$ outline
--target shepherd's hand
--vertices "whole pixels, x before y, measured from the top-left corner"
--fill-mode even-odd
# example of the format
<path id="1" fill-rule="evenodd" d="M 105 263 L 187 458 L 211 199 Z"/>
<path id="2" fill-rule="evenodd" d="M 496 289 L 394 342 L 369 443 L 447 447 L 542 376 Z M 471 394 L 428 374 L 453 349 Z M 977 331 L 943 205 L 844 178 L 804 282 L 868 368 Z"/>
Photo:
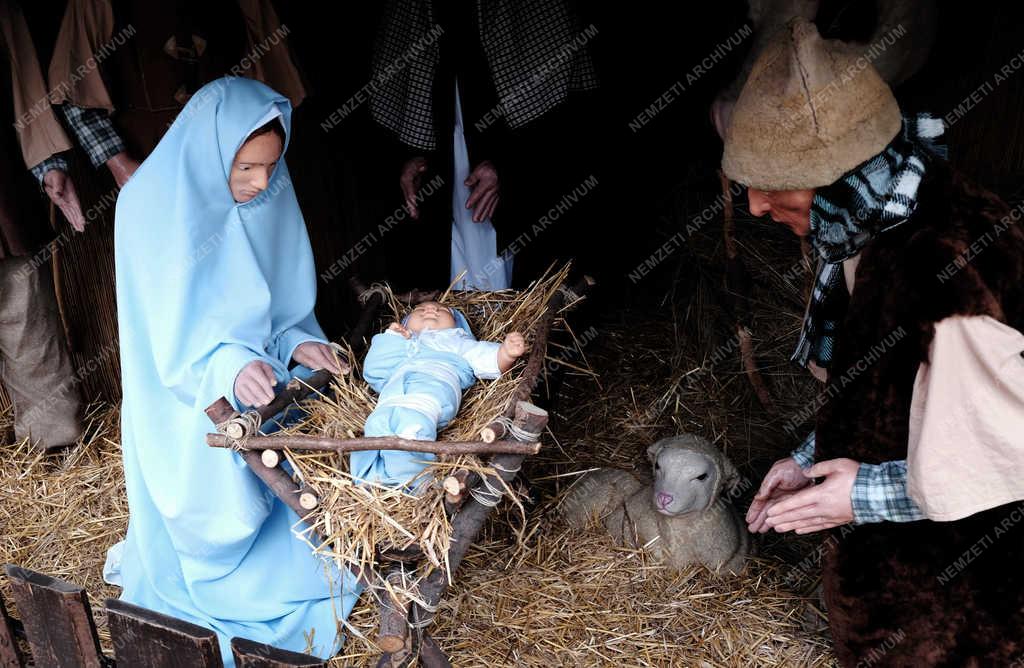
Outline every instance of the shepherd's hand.
<path id="1" fill-rule="evenodd" d="M 327 344 L 314 341 L 308 341 L 298 345 L 293 352 L 292 359 L 296 362 L 312 370 L 326 369 L 336 375 L 346 373 L 349 369 L 348 364 L 337 359 L 334 350 Z"/>
<path id="2" fill-rule="evenodd" d="M 472 171 L 464 182 L 467 187 L 471 188 L 472 192 L 466 202 L 466 208 L 474 210 L 473 221 L 478 223 L 486 221 L 492 217 L 500 199 L 500 191 L 498 174 L 493 164 L 486 160 L 479 163 Z"/>
<path id="3" fill-rule="evenodd" d="M 259 407 L 269 404 L 275 397 L 273 389 L 278 382 L 275 374 L 271 366 L 262 360 L 253 360 L 247 364 L 237 376 L 234 385 L 234 393 L 239 402 L 243 405 Z"/>
<path id="4" fill-rule="evenodd" d="M 824 481 L 770 505 L 767 509 L 767 525 L 779 532 L 792 531 L 802 534 L 824 530 L 852 522 L 854 518 L 852 507 L 851 494 L 860 464 L 852 459 L 840 458 L 819 462 L 802 473 L 809 480 L 818 477 L 825 477 Z"/>
<path id="5" fill-rule="evenodd" d="M 749 532 L 754 533 L 764 533 L 770 528 L 766 523 L 768 506 L 794 494 L 799 490 L 811 484 L 811 480 L 804 476 L 804 472 L 793 457 L 786 457 L 775 462 L 764 478 L 759 489 L 752 502 L 746 516 Z"/>
<path id="6" fill-rule="evenodd" d="M 44 174 L 43 183 L 44 189 L 49 198 L 59 207 L 73 229 L 83 233 L 86 223 L 73 182 L 63 170 L 57 169 L 51 169 Z"/>

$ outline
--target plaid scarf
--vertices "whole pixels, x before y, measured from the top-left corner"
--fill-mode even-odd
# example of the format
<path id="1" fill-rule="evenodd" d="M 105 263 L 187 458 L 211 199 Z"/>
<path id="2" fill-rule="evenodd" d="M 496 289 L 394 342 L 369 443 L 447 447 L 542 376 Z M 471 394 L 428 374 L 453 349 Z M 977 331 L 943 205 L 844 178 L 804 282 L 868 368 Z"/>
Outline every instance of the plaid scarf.
<path id="1" fill-rule="evenodd" d="M 824 369 L 830 365 L 837 330 L 845 315 L 848 299 L 842 263 L 862 250 L 872 238 L 908 221 L 916 210 L 918 189 L 929 160 L 946 156 L 945 147 L 936 143 L 944 130 L 942 121 L 927 114 L 905 117 L 901 131 L 885 149 L 849 172 L 834 183 L 816 191 L 810 211 L 810 241 L 820 257 L 817 275 L 793 361 L 805 367 L 812 361 Z"/>
<path id="2" fill-rule="evenodd" d="M 539 0 L 475 0 L 480 40 L 498 97 L 496 113 L 504 116 L 509 127 L 519 128 L 564 102 L 570 90 L 589 90 L 597 87 L 596 71 L 586 45 L 592 35 L 580 30 L 576 17 L 565 1 Z M 440 40 L 444 31 L 437 25 L 432 0 L 392 0 L 388 4 L 374 50 L 373 73 L 370 89 L 370 113 L 376 122 L 396 135 L 401 142 L 411 147 L 427 151 L 436 150 L 438 143 L 434 107 L 434 82 L 440 62 Z"/>

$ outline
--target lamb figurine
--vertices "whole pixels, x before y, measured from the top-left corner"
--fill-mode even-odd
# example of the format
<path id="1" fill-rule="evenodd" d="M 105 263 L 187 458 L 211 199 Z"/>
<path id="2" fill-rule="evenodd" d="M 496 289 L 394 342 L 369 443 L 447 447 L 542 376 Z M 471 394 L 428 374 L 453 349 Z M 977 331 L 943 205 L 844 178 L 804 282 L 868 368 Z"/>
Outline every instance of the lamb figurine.
<path id="1" fill-rule="evenodd" d="M 743 570 L 750 548 L 750 537 L 745 524 L 727 499 L 735 493 L 740 481 L 738 472 L 720 450 L 705 439 L 691 434 L 684 434 L 657 441 L 646 451 L 654 470 L 653 484 L 628 471 L 606 467 L 587 473 L 575 484 L 561 504 L 562 515 L 570 526 L 585 528 L 596 516 L 617 541 L 635 547 L 645 547 L 654 558 L 677 570 L 698 562 L 713 570 L 723 570 L 738 573 Z"/>

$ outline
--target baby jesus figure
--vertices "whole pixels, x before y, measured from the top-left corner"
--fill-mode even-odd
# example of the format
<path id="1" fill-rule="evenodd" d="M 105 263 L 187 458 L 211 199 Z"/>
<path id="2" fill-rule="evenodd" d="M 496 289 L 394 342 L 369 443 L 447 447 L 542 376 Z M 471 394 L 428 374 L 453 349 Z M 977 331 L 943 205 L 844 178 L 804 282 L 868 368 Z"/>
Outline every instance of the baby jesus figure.
<path id="1" fill-rule="evenodd" d="M 495 379 L 508 370 L 525 351 L 525 339 L 519 331 L 508 334 L 502 343 L 475 340 L 464 316 L 458 311 L 433 302 L 425 302 L 416 306 L 402 322 L 392 323 L 387 330 L 373 337 L 363 368 L 364 378 L 379 395 L 376 407 L 366 420 L 364 431 L 365 436 L 395 436 L 417 440 L 436 440 L 437 432 L 451 421 L 458 412 L 463 392 L 478 379 Z M 354 479 L 390 485 L 404 485 L 422 471 L 427 462 L 436 458 L 433 454 L 383 450 L 350 453 L 350 469 Z"/>

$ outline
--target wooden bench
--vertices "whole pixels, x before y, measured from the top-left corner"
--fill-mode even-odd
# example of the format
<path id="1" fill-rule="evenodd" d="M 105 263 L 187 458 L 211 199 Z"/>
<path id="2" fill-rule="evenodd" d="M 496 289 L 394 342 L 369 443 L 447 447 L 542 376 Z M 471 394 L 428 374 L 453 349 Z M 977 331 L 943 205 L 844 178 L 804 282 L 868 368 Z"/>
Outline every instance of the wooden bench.
<path id="1" fill-rule="evenodd" d="M 21 622 L 10 619 L 0 598 L 0 668 L 21 668 L 29 663 L 40 668 L 113 668 L 118 664 L 127 668 L 223 668 L 223 662 L 217 635 L 210 629 L 116 599 L 107 599 L 105 603 L 115 658 L 103 654 L 85 590 L 73 584 L 8 563 L 5 567 Z M 238 668 L 309 668 L 326 666 L 327 662 L 316 657 L 284 650 L 243 638 L 231 638 L 232 655 Z M 19 646 L 19 636 L 25 637 L 32 657 L 23 656 Z"/>

